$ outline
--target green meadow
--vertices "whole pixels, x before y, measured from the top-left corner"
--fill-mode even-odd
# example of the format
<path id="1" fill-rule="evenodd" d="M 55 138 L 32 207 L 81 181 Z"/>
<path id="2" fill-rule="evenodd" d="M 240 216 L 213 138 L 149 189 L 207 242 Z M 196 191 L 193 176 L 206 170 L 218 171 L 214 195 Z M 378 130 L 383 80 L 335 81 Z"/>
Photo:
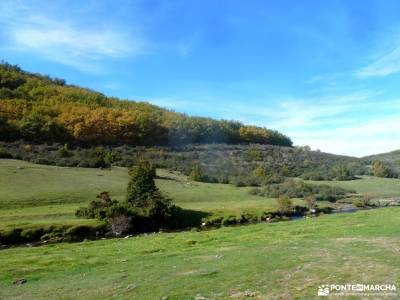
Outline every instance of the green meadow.
<path id="1" fill-rule="evenodd" d="M 318 286 L 322 284 L 371 283 L 399 284 L 400 274 L 399 248 L 400 208 L 384 208 L 353 213 L 336 214 L 294 221 L 228 227 L 200 232 L 192 231 L 151 234 L 128 238 L 53 244 L 36 247 L 18 247 L 0 250 L 0 299 L 241 299 L 251 298 L 260 299 L 311 299 L 316 297 Z M 96 220 L 75 218 L 74 213 L 78 207 L 85 205 L 103 191 L 109 191 L 113 198 L 123 200 L 128 179 L 127 168 L 97 169 L 72 168 L 38 165 L 16 160 L 0 160 L 0 230 L 58 224 L 63 225 L 96 224 Z M 254 213 L 276 209 L 275 200 L 248 194 L 250 188 L 230 185 L 193 182 L 180 174 L 163 170 L 157 170 L 158 178 L 156 182 L 161 191 L 181 207 L 217 215 L 233 215 L 248 212 Z M 371 192 L 380 197 L 393 197 L 400 194 L 399 180 L 365 177 L 359 180 L 326 183 L 356 190 L 358 193 Z M 25 279 L 26 284 L 14 285 L 14 280 Z M 300 205 L 302 200 L 295 200 Z"/>
<path id="2" fill-rule="evenodd" d="M 79 219 L 73 216 L 77 208 L 86 205 L 102 191 L 108 191 L 113 199 L 124 200 L 128 179 L 127 168 L 115 168 L 102 170 L 98 169 L 72 168 L 38 165 L 16 160 L 0 160 L 0 228 L 27 227 L 34 225 L 59 224 L 83 224 L 97 222 L 93 220 Z M 211 213 L 217 215 L 239 214 L 245 212 L 255 213 L 276 209 L 275 200 L 248 194 L 250 188 L 246 187 L 239 188 L 226 184 L 213 184 L 188 181 L 185 176 L 163 170 L 156 170 L 160 179 L 155 180 L 162 193 L 172 199 L 174 203 L 184 208 Z"/>
<path id="3" fill-rule="evenodd" d="M 325 215 L 321 217 L 289 222 L 267 223 L 235 227 L 225 227 L 220 229 L 202 232 L 160 233 L 125 239 L 117 239 L 47 245 L 34 248 L 13 248 L 0 250 L 0 298 L 15 299 L 196 299 L 247 299 L 250 294 L 256 299 L 316 299 L 318 285 L 355 283 L 398 284 L 400 279 L 400 262 L 399 258 L 400 240 L 399 234 L 400 222 L 400 208 L 385 208 L 346 214 Z M 16 279 L 28 280 L 24 285 L 12 285 Z"/>
<path id="4" fill-rule="evenodd" d="M 76 209 L 87 204 L 103 191 L 108 191 L 113 199 L 124 200 L 128 178 L 127 169 L 118 167 L 107 169 L 74 168 L 39 165 L 17 160 L 8 160 L 0 159 L 0 229 L 8 229 L 16 227 L 27 228 L 34 226 L 50 225 L 54 224 L 59 225 L 94 224 L 96 220 L 79 219 L 74 216 Z M 255 214 L 259 214 L 265 211 L 276 211 L 276 200 L 249 194 L 250 187 L 238 187 L 228 184 L 205 183 L 189 181 L 186 177 L 174 172 L 160 169 L 156 171 L 159 178 L 155 181 L 163 194 L 172 199 L 174 203 L 184 208 L 209 213 L 213 215 L 239 215 L 247 212 Z M 355 190 L 359 193 L 371 192 L 378 197 L 392 197 L 400 194 L 400 181 L 396 179 L 388 179 L 372 177 L 363 177 L 362 179 L 350 181 L 333 181 L 321 182 L 331 185 L 335 185 Z M 298 199 L 294 203 L 302 205 L 302 200 Z M 322 207 L 328 203 L 320 203 Z"/>

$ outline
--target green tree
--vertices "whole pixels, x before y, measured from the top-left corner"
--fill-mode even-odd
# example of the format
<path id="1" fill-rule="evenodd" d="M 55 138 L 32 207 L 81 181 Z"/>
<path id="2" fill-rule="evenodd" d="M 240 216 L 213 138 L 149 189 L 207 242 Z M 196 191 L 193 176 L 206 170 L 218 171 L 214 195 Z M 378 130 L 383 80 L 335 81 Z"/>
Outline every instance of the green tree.
<path id="1" fill-rule="evenodd" d="M 154 179 L 156 175 L 156 169 L 150 162 L 146 161 L 141 161 L 139 164 L 130 168 L 129 173 L 130 178 L 128 183 L 127 192 L 127 202 L 134 206 L 141 207 L 145 207 L 149 199 L 153 196 L 160 193 L 155 184 Z"/>

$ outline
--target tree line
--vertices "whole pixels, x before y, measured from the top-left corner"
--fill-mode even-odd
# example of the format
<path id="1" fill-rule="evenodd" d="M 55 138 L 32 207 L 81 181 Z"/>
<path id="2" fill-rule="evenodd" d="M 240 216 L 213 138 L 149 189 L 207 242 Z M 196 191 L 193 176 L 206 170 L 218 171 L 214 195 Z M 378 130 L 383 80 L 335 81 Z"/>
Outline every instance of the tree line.
<path id="1" fill-rule="evenodd" d="M 202 117 L 193 117 L 155 106 L 145 102 L 135 102 L 106 96 L 98 92 L 76 86 L 66 84 L 65 80 L 27 72 L 22 70 L 17 66 L 2 62 L 0 66 L 0 140 L 9 141 L 21 139 L 38 143 L 47 142 L 74 143 L 78 145 L 120 145 L 125 144 L 137 146 L 166 145 L 170 146 L 191 144 L 222 143 L 234 144 L 249 143 L 269 144 L 283 146 L 292 146 L 292 141 L 286 136 L 276 131 L 260 127 L 245 125 L 237 121 L 223 120 L 218 120 Z"/>

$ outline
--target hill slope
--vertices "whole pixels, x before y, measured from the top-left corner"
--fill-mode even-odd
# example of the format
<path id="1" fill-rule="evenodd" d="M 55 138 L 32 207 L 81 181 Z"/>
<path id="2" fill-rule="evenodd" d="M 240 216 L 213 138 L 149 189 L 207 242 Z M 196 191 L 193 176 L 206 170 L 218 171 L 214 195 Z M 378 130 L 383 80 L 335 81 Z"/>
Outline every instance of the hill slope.
<path id="1" fill-rule="evenodd" d="M 164 109 L 148 103 L 129 101 L 123 101 L 116 98 L 107 97 L 100 93 L 75 86 L 65 84 L 64 80 L 51 78 L 47 76 L 25 72 L 18 67 L 4 63 L 0 65 L 0 140 L 15 140 L 21 138 L 35 142 L 66 142 L 83 145 L 113 145 L 118 144 L 141 145 L 182 145 L 190 143 L 255 143 L 291 146 L 292 142 L 288 137 L 276 131 L 254 126 L 248 126 L 236 121 L 217 120 L 199 117 L 192 117 Z"/>
<path id="2" fill-rule="evenodd" d="M 390 152 L 372 155 L 364 157 L 361 159 L 368 161 L 373 161 L 377 160 L 385 162 L 395 166 L 400 167 L 400 150 L 396 150 Z"/>

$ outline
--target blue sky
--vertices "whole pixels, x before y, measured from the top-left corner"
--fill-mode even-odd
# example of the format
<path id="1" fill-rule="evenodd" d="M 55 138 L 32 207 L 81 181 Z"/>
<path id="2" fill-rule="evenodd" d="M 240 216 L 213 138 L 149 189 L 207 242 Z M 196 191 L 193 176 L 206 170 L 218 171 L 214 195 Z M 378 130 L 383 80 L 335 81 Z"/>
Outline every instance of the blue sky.
<path id="1" fill-rule="evenodd" d="M 399 1 L 316 0 L 290 1 L 197 0 L 77 1 L 34 1 L 2 0 L 0 4 L 0 58 L 28 70 L 65 78 L 67 82 L 98 90 L 108 95 L 135 100 L 143 100 L 187 114 L 237 120 L 278 130 L 290 136 L 297 145 L 305 145 L 328 152 L 358 156 L 400 149 L 400 36 Z"/>

